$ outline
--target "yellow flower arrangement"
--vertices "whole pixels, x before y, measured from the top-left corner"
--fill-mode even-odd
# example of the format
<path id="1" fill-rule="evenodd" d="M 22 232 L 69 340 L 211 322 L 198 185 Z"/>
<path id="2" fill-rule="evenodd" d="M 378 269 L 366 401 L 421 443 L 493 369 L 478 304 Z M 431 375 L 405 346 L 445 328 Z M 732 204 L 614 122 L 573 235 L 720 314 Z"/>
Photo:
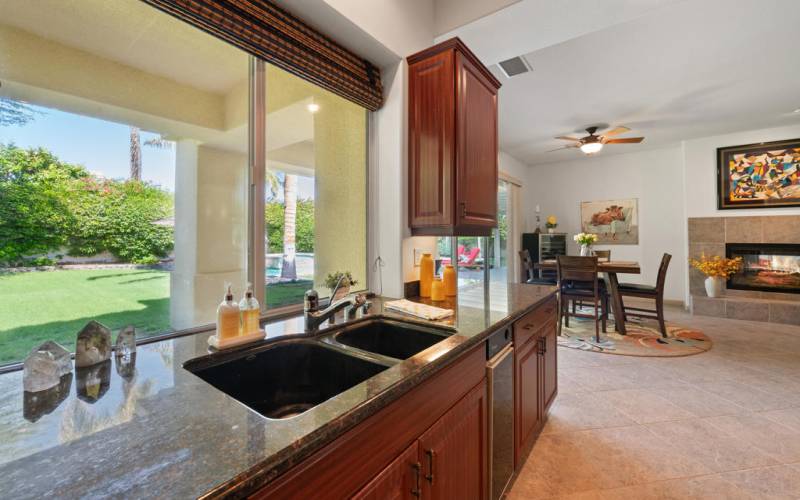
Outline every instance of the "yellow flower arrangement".
<path id="1" fill-rule="evenodd" d="M 557 220 L 555 216 L 551 215 L 547 217 L 546 222 L 546 227 L 550 228 L 554 228 L 557 227 Z"/>
<path id="2" fill-rule="evenodd" d="M 690 259 L 690 264 L 708 277 L 715 277 L 726 278 L 732 274 L 736 273 L 741 268 L 742 262 L 742 257 L 737 257 L 733 259 L 723 258 L 719 256 L 715 256 L 708 258 L 703 254 L 700 259 Z"/>

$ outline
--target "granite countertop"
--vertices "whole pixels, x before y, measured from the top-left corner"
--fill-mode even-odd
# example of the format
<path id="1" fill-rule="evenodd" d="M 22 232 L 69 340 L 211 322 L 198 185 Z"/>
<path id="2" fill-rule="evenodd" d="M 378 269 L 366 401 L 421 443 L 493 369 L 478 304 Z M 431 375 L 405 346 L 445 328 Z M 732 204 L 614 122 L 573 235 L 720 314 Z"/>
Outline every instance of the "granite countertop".
<path id="1" fill-rule="evenodd" d="M 210 332 L 175 338 L 138 346 L 134 367 L 119 366 L 115 360 L 97 366 L 103 385 L 87 392 L 85 381 L 75 375 L 62 384 L 62 396 L 35 401 L 22 389 L 22 371 L 0 375 L 0 490 L 6 498 L 125 496 L 130 497 L 190 497 L 245 494 L 276 477 L 433 374 L 470 347 L 484 340 L 491 331 L 516 319 L 522 312 L 554 295 L 555 287 L 528 285 L 509 285 L 506 300 L 446 302 L 441 306 L 456 308 L 456 316 L 442 322 L 455 328 L 456 334 L 296 417 L 280 420 L 267 419 L 182 368 L 186 361 L 208 354 L 207 339 Z M 266 324 L 268 342 L 304 337 L 302 316 Z M 409 319 L 405 316 L 384 310 L 385 299 L 375 297 L 370 315 Z"/>

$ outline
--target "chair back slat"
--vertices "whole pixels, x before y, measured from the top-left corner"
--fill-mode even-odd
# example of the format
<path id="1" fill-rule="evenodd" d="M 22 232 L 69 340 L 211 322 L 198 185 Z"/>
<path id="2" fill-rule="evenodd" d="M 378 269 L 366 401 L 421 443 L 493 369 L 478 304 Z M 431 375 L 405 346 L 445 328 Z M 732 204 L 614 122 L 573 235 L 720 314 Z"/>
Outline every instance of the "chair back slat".
<path id="1" fill-rule="evenodd" d="M 522 264 L 522 268 L 526 271 L 527 276 L 529 280 L 534 278 L 534 264 L 528 249 L 523 249 L 518 252 Z"/>
<path id="2" fill-rule="evenodd" d="M 563 280 L 579 281 L 589 283 L 596 282 L 598 269 L 597 263 L 598 259 L 594 256 L 589 257 L 569 256 L 559 255 L 557 258 L 557 277 L 560 284 Z"/>
<path id="3" fill-rule="evenodd" d="M 669 253 L 664 253 L 658 272 L 656 288 L 662 294 L 665 286 L 666 276 L 668 269 L 672 257 Z"/>
<path id="4" fill-rule="evenodd" d="M 594 250 L 594 255 L 600 259 L 605 259 L 606 261 L 610 261 L 611 259 L 611 250 Z"/>

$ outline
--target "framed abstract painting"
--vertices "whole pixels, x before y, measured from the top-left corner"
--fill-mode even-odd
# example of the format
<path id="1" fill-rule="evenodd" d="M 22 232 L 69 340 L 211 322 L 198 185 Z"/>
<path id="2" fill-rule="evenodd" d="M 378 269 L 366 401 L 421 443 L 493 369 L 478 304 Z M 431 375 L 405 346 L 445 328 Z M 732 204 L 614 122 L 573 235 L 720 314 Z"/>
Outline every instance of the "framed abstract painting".
<path id="1" fill-rule="evenodd" d="M 788 140 L 719 148 L 717 150 L 717 173 L 718 209 L 800 207 L 800 139 Z"/>

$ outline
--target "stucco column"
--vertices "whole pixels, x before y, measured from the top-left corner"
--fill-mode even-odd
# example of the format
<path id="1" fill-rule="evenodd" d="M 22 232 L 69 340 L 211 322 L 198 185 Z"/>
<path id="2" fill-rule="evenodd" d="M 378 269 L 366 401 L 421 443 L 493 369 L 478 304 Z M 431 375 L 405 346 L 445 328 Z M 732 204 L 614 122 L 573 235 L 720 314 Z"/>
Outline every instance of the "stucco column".
<path id="1" fill-rule="evenodd" d="M 314 284 L 323 296 L 330 294 L 323 284 L 327 274 L 336 271 L 350 271 L 360 287 L 367 287 L 366 262 L 366 209 L 367 205 L 366 194 L 366 110 L 334 96 L 325 96 L 317 101 L 320 105 L 320 111 L 314 115 L 315 201 L 314 253 L 315 257 Z"/>
<path id="2" fill-rule="evenodd" d="M 176 150 L 175 235 L 175 263 L 171 278 L 170 320 L 173 329 L 182 329 L 215 322 L 216 308 L 223 296 L 225 282 L 232 283 L 237 301 L 247 282 L 246 262 L 247 256 L 247 158 L 245 154 L 204 146 L 192 140 L 178 140 Z"/>

